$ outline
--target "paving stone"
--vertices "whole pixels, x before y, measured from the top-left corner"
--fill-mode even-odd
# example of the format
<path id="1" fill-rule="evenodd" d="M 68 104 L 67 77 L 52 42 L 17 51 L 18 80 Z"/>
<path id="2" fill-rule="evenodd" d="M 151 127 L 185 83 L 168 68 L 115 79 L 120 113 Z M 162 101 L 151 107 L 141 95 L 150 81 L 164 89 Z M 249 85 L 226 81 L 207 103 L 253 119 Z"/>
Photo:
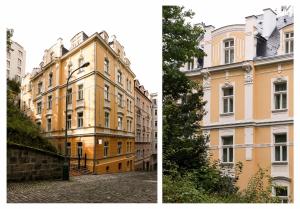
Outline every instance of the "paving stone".
<path id="1" fill-rule="evenodd" d="M 128 172 L 126 173 L 109 174 L 99 175 L 84 175 L 71 177 L 69 181 L 56 180 L 46 181 L 16 182 L 7 184 L 7 202 L 10 203 L 115 203 L 153 203 L 157 202 L 157 177 L 156 172 Z"/>

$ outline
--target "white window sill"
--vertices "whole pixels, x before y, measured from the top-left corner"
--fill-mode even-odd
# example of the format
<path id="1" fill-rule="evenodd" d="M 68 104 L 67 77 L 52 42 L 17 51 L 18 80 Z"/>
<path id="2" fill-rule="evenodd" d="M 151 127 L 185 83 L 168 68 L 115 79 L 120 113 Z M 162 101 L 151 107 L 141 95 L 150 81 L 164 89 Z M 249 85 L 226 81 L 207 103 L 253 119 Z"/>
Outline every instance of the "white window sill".
<path id="1" fill-rule="evenodd" d="M 233 116 L 235 114 L 232 112 L 228 112 L 230 113 L 221 113 L 220 116 Z"/>
<path id="2" fill-rule="evenodd" d="M 220 165 L 222 166 L 233 167 L 234 165 L 234 163 L 232 162 L 221 162 Z"/>
<path id="3" fill-rule="evenodd" d="M 274 161 L 273 160 L 272 165 L 288 165 L 288 161 Z"/>
<path id="4" fill-rule="evenodd" d="M 287 112 L 289 110 L 287 109 L 274 109 L 273 108 L 272 113 L 284 112 Z"/>

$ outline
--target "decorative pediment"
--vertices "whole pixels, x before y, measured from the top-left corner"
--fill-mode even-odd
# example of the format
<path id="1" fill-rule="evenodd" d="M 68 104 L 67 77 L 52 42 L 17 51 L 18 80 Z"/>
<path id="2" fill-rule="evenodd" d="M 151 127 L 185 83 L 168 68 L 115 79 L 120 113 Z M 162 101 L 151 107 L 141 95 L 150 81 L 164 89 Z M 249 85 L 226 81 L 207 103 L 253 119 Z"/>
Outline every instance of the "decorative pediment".
<path id="1" fill-rule="evenodd" d="M 286 82 L 286 79 L 282 76 L 284 75 L 281 75 L 277 76 L 276 80 L 273 82 L 276 83 Z"/>

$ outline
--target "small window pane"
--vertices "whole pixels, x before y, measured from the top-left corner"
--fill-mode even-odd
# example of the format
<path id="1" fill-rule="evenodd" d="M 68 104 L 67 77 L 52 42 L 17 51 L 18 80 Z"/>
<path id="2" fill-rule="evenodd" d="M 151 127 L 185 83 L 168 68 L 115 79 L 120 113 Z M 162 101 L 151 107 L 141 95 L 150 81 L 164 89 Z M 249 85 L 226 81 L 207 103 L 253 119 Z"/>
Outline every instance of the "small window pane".
<path id="1" fill-rule="evenodd" d="M 279 83 L 275 84 L 275 89 L 276 93 L 278 91 L 286 91 L 287 87 L 287 86 L 286 82 L 282 83 Z"/>
<path id="2" fill-rule="evenodd" d="M 230 98 L 229 102 L 230 100 L 230 112 L 233 112 L 233 98 Z"/>
<path id="3" fill-rule="evenodd" d="M 286 94 L 282 94 L 282 107 L 283 109 L 287 108 L 287 101 Z"/>
<path id="4" fill-rule="evenodd" d="M 229 47 L 229 42 L 227 42 L 229 41 L 225 42 L 225 47 Z"/>
<path id="5" fill-rule="evenodd" d="M 275 161 L 280 161 L 280 146 L 276 146 L 275 149 Z"/>
<path id="6" fill-rule="evenodd" d="M 285 53 L 289 53 L 289 41 L 286 41 L 285 44 Z"/>
<path id="7" fill-rule="evenodd" d="M 286 33 L 285 36 L 285 38 L 289 38 L 289 33 Z"/>
<path id="8" fill-rule="evenodd" d="M 233 63 L 234 61 L 234 50 L 232 48 L 230 51 L 230 63 Z"/>
<path id="9" fill-rule="evenodd" d="M 229 148 L 229 162 L 233 162 L 233 148 Z"/>
<path id="10" fill-rule="evenodd" d="M 294 45 L 294 43 L 292 39 L 290 42 L 290 52 L 293 53 Z"/>
<path id="11" fill-rule="evenodd" d="M 275 97 L 275 109 L 280 109 L 280 94 L 276 94 Z"/>
<path id="12" fill-rule="evenodd" d="M 229 63 L 229 51 L 227 50 L 225 50 L 225 62 L 226 64 Z"/>
<path id="13" fill-rule="evenodd" d="M 224 96 L 228 96 L 233 95 L 233 88 L 224 88 L 223 91 L 224 92 Z"/>
<path id="14" fill-rule="evenodd" d="M 282 161 L 287 161 L 287 146 L 282 146 Z"/>
<path id="15" fill-rule="evenodd" d="M 223 148 L 223 162 L 227 162 L 227 148 Z"/>
<path id="16" fill-rule="evenodd" d="M 276 196 L 288 196 L 287 187 L 276 187 L 275 190 Z"/>
<path id="17" fill-rule="evenodd" d="M 232 136 L 228 137 L 222 137 L 223 139 L 223 145 L 232 145 L 233 144 L 233 140 Z"/>
<path id="18" fill-rule="evenodd" d="M 286 134 L 276 134 L 275 137 L 275 143 L 285 143 L 286 141 Z"/>
<path id="19" fill-rule="evenodd" d="M 227 113 L 228 111 L 228 99 L 226 99 L 228 98 L 224 99 L 223 110 L 224 113 Z"/>

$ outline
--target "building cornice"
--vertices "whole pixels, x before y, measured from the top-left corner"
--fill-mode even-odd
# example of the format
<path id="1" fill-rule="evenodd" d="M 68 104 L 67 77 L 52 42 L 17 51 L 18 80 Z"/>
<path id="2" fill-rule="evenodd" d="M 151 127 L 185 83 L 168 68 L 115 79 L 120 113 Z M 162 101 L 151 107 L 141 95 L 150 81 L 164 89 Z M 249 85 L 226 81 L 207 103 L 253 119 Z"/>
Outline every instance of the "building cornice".
<path id="1" fill-rule="evenodd" d="M 258 66 L 270 64 L 281 62 L 293 61 L 294 56 L 293 52 L 292 54 L 287 54 L 275 56 L 268 57 L 256 58 L 254 60 L 254 66 Z"/>
<path id="2" fill-rule="evenodd" d="M 212 31 L 212 37 L 219 35 L 223 33 L 235 31 L 244 31 L 245 27 L 245 24 L 231 24 L 233 25 L 229 25 L 218 28 Z"/>
<path id="3" fill-rule="evenodd" d="M 245 121 L 247 120 L 230 122 L 222 123 L 216 123 L 208 125 L 202 126 L 201 129 L 204 130 L 220 129 L 225 128 L 244 127 L 255 126 L 253 127 L 267 126 L 280 125 L 284 125 L 293 124 L 293 118 L 288 118 L 284 120 L 271 120 L 273 119 L 265 120 L 251 120 Z"/>
<path id="4" fill-rule="evenodd" d="M 88 44 L 93 40 L 95 39 L 100 41 L 101 44 L 106 47 L 109 51 L 114 57 L 117 60 L 122 64 L 125 69 L 127 69 L 130 74 L 134 77 L 136 77 L 135 75 L 128 65 L 121 59 L 120 58 L 114 50 L 102 39 L 100 35 L 97 32 L 95 33 L 89 37 L 84 41 L 77 46 L 73 48 L 61 57 L 61 60 L 65 59 L 71 55 L 77 52 L 79 49 Z"/>
<path id="5" fill-rule="evenodd" d="M 205 72 L 212 72 L 224 70 L 235 69 L 239 69 L 244 67 L 245 65 L 245 64 L 249 63 L 250 60 L 246 60 L 242 62 L 238 62 L 229 64 L 220 65 L 211 67 L 203 68 L 199 68 L 195 70 L 189 71 L 184 71 L 183 73 L 188 77 L 196 76 L 199 75 L 203 74 L 204 68 L 205 70 Z"/>

